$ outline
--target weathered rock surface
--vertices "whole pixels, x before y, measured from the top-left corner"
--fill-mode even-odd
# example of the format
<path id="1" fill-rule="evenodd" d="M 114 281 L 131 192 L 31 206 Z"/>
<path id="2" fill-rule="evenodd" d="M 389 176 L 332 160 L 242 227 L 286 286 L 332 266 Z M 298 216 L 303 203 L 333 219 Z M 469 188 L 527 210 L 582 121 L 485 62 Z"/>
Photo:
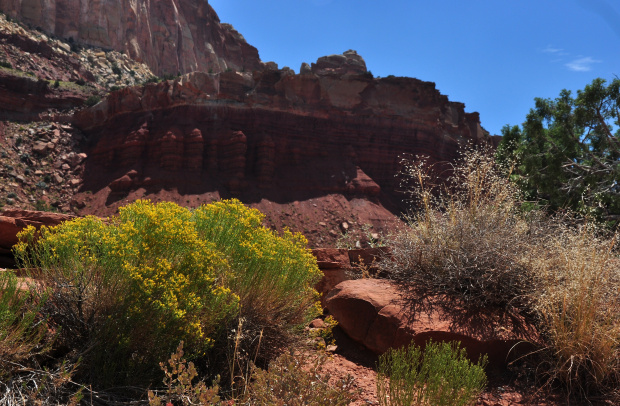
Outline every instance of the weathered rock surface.
<path id="1" fill-rule="evenodd" d="M 41 113 L 45 112 L 51 109 L 63 110 L 72 108 L 77 105 L 81 105 L 87 97 L 77 92 L 65 91 L 57 91 L 48 85 L 49 82 L 30 77 L 21 77 L 8 74 L 0 70 L 0 119 L 25 120 L 30 120 L 37 119 Z"/>
<path id="2" fill-rule="evenodd" d="M 372 79 L 365 71 L 363 60 L 352 50 L 339 57 L 318 60 L 313 73 L 293 74 L 287 70 L 210 73 L 196 72 L 183 76 L 178 80 L 122 89 L 112 93 L 100 104 L 76 114 L 74 123 L 87 134 L 92 143 L 86 168 L 84 190 L 100 190 L 130 170 L 137 170 L 133 188 L 176 188 L 190 194 L 219 190 L 249 200 L 263 197 L 275 201 L 293 201 L 333 193 L 376 199 L 387 197 L 396 201 L 403 199 L 395 192 L 401 154 L 427 155 L 434 161 L 448 161 L 455 158 L 460 144 L 465 141 L 476 143 L 488 141 L 488 134 L 481 128 L 478 113 L 465 113 L 463 104 L 451 102 L 437 91 L 433 83 L 407 78 Z"/>
<path id="3" fill-rule="evenodd" d="M 322 295 L 322 305 L 325 305 L 325 297 L 336 285 L 350 278 L 351 266 L 349 262 L 348 249 L 326 248 L 318 248 L 311 251 L 316 258 L 318 267 L 324 275 L 314 288 Z"/>
<path id="4" fill-rule="evenodd" d="M 340 76 L 346 74 L 367 74 L 367 69 L 366 64 L 362 57 L 353 50 L 349 50 L 340 55 L 330 55 L 319 58 L 316 63 L 313 63 L 310 69 L 311 72 L 320 75 L 334 74 Z M 303 64 L 300 73 L 309 73 L 306 67 Z"/>
<path id="5" fill-rule="evenodd" d="M 340 327 L 352 338 L 378 354 L 390 348 L 397 348 L 412 342 L 418 345 L 424 345 L 428 340 L 439 341 L 460 341 L 471 359 L 476 360 L 482 354 L 488 354 L 490 365 L 501 366 L 532 348 L 528 341 L 536 340 L 536 333 L 533 327 L 504 320 L 500 322 L 498 318 L 492 315 L 479 314 L 474 318 L 461 316 L 457 309 L 451 312 L 437 308 L 433 312 L 422 310 L 412 313 L 406 297 L 396 285 L 388 280 L 374 279 L 347 280 L 337 285 L 326 297 L 327 308 L 332 316 L 338 321 Z"/>
<path id="6" fill-rule="evenodd" d="M 74 216 L 65 214 L 25 210 L 11 209 L 13 210 L 6 210 L 0 214 L 0 266 L 5 267 L 9 267 L 14 265 L 14 260 L 10 249 L 18 242 L 17 234 L 25 228 L 30 225 L 34 226 L 38 228 L 42 226 L 53 226 L 76 217 Z"/>
<path id="7" fill-rule="evenodd" d="M 243 37 L 228 24 L 222 24 L 207 0 L 160 0 L 156 1 L 138 0 L 0 0 L 0 10 L 12 17 L 59 37 L 70 39 L 82 44 L 125 52 L 133 59 L 145 63 L 158 75 L 193 72 L 197 70 L 219 72 L 229 69 L 250 71 L 263 68 L 256 49 L 248 44 Z"/>

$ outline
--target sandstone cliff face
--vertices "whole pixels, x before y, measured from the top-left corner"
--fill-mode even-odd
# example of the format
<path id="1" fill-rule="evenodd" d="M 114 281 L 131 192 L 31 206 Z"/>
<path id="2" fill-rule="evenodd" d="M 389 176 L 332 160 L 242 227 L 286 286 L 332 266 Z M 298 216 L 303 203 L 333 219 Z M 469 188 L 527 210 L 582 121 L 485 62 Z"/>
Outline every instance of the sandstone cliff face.
<path id="1" fill-rule="evenodd" d="M 409 78 L 391 78 L 375 79 L 365 72 L 365 64 L 353 50 L 338 57 L 322 58 L 309 70 L 297 75 L 288 70 L 270 70 L 253 72 L 191 73 L 177 80 L 124 89 L 113 93 L 97 106 L 77 114 L 75 123 L 90 137 L 91 145 L 85 176 L 85 187 L 95 190 L 121 182 L 125 191 L 140 188 L 178 188 L 186 194 L 225 189 L 232 195 L 280 200 L 306 198 L 331 193 L 378 198 L 382 193 L 400 200 L 395 191 L 401 154 L 425 154 L 435 161 L 446 161 L 456 158 L 458 148 L 466 139 L 475 144 L 489 139 L 481 127 L 477 113 L 465 113 L 463 104 L 451 102 L 437 91 L 434 84 Z M 134 176 L 126 177 L 129 170 Z"/>
<path id="2" fill-rule="evenodd" d="M 207 0 L 49 0 L 0 0 L 0 11 L 56 36 L 72 39 L 83 44 L 125 52 L 133 59 L 145 63 L 158 75 L 203 71 L 223 72 L 228 69 L 252 71 L 263 68 L 256 49 L 246 43 L 243 37 L 228 24 L 222 24 Z"/>

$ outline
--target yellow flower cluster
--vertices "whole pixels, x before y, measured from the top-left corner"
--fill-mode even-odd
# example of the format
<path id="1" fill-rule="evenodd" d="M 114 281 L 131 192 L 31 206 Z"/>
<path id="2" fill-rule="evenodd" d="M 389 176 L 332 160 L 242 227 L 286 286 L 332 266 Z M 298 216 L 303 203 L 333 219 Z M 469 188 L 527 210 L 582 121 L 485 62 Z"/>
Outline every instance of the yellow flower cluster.
<path id="1" fill-rule="evenodd" d="M 119 331 L 119 342 L 144 339 L 177 341 L 183 340 L 196 351 L 203 351 L 211 342 L 210 338 L 224 321 L 237 314 L 241 306 L 252 306 L 267 314 L 278 314 L 281 322 L 296 322 L 312 309 L 316 298 L 312 287 L 320 275 L 315 259 L 306 248 L 307 242 L 302 235 L 286 231 L 280 236 L 261 225 L 264 217 L 258 210 L 248 208 L 237 200 L 227 200 L 201 206 L 193 211 L 168 202 L 154 204 L 147 200 L 139 200 L 120 209 L 118 216 L 104 220 L 93 217 L 82 218 L 38 231 L 31 226 L 22 232 L 15 253 L 23 266 L 40 269 L 59 286 L 69 287 L 87 297 L 84 303 L 94 303 L 112 292 L 116 305 L 114 312 L 124 316 L 111 318 L 104 314 L 102 318 L 118 324 L 112 330 Z"/>
<path id="2" fill-rule="evenodd" d="M 252 306 L 262 313 L 278 315 L 281 320 L 273 320 L 277 322 L 301 322 L 304 316 L 313 311 L 314 291 L 312 287 L 321 276 L 315 258 L 307 248 L 307 241 L 303 235 L 286 230 L 281 236 L 262 226 L 264 215 L 257 210 L 249 208 L 236 199 L 231 199 L 199 207 L 193 214 L 198 232 L 206 239 L 214 242 L 219 250 L 225 253 L 233 271 L 233 278 L 230 285 L 239 295 L 244 306 Z"/>

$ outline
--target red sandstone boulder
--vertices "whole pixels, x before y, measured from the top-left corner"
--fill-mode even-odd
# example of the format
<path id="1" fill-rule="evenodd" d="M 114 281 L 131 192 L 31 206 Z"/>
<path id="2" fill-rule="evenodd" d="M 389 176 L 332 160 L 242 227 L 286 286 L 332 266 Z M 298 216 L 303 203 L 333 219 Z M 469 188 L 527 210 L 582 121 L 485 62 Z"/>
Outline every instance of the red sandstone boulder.
<path id="1" fill-rule="evenodd" d="M 371 178 L 358 167 L 357 170 L 357 174 L 356 178 L 352 179 L 347 187 L 349 193 L 355 195 L 360 195 L 370 197 L 375 197 L 379 196 L 381 191 L 381 187 Z"/>
<path id="2" fill-rule="evenodd" d="M 324 299 L 329 292 L 338 284 L 348 279 L 347 273 L 351 271 L 348 252 L 347 249 L 326 248 L 312 249 L 312 254 L 316 257 L 318 266 L 323 273 L 323 277 L 314 288 L 322 295 L 322 304 L 324 305 Z"/>
<path id="3" fill-rule="evenodd" d="M 32 225 L 38 228 L 42 226 L 53 226 L 65 221 L 75 218 L 75 216 L 65 214 L 26 210 L 13 209 L 5 210 L 0 216 L 0 247 L 9 249 L 18 242 L 16 234 L 28 226 Z"/>
<path id="4" fill-rule="evenodd" d="M 14 266 L 14 260 L 12 254 L 11 249 L 18 241 L 17 234 L 29 225 L 32 225 L 38 228 L 42 226 L 53 226 L 65 221 L 75 218 L 75 216 L 57 213 L 13 209 L 5 210 L 0 216 L 0 266 L 5 267 L 9 267 Z"/>
<path id="5" fill-rule="evenodd" d="M 389 280 L 371 279 L 346 280 L 337 286 L 327 295 L 326 302 L 327 308 L 345 332 L 352 338 L 373 351 L 380 354 L 391 348 L 397 348 L 413 342 L 417 345 L 424 345 L 428 340 L 439 341 L 460 341 L 471 359 L 476 360 L 482 354 L 488 354 L 490 366 L 499 367 L 533 349 L 533 343 L 537 336 L 532 326 L 513 322 L 500 322 L 497 316 L 480 314 L 475 317 L 463 317 L 456 311 L 450 313 L 443 309 L 436 308 L 433 312 L 422 310 L 412 313 L 402 290 Z"/>
<path id="6" fill-rule="evenodd" d="M 313 255 L 316 257 L 318 265 L 320 269 L 346 268 L 350 268 L 349 254 L 347 249 L 327 248 L 318 248 L 312 250 Z"/>
<path id="7" fill-rule="evenodd" d="M 0 247 L 8 251 L 13 245 L 17 243 L 17 233 L 23 229 L 25 225 L 22 221 L 11 217 L 0 216 Z"/>
<path id="8" fill-rule="evenodd" d="M 110 183 L 109 186 L 112 192 L 119 193 L 125 192 L 130 190 L 134 184 L 134 180 L 130 176 L 126 174 Z"/>

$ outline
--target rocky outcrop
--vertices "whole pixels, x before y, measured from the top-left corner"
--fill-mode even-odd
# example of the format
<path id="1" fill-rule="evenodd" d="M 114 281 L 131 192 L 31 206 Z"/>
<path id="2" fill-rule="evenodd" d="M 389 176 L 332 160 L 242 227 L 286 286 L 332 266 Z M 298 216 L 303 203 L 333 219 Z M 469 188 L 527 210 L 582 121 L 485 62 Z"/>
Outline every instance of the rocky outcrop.
<path id="1" fill-rule="evenodd" d="M 87 97 L 83 94 L 77 92 L 57 90 L 52 88 L 47 81 L 27 76 L 20 76 L 12 75 L 4 71 L 0 71 L 0 119 L 21 120 L 34 120 L 38 119 L 40 114 L 47 112 L 51 109 L 62 110 L 69 109 L 82 104 Z"/>
<path id="2" fill-rule="evenodd" d="M 325 75 L 332 74 L 340 76 L 347 74 L 368 74 L 366 64 L 362 57 L 353 50 L 349 50 L 340 55 L 330 55 L 319 58 L 316 63 L 313 63 L 310 68 L 310 72 L 320 75 Z M 302 64 L 301 72 L 302 71 L 309 73 Z"/>
<path id="3" fill-rule="evenodd" d="M 264 68 L 256 49 L 248 44 L 243 37 L 228 24 L 222 24 L 207 0 L 160 0 L 156 1 L 138 0 L 103 0 L 99 1 L 79 0 L 0 0 L 1 11 L 34 27 L 39 27 L 47 33 L 79 43 L 106 49 L 113 49 L 128 54 L 132 59 L 145 63 L 158 75 L 205 71 L 222 72 L 229 69 L 250 71 Z"/>
<path id="4" fill-rule="evenodd" d="M 338 57 L 332 56 L 319 59 L 310 72 L 295 75 L 289 70 L 214 73 L 194 72 L 177 80 L 118 90 L 95 107 L 76 113 L 75 124 L 86 132 L 92 143 L 85 178 L 86 190 L 98 191 L 130 170 L 137 170 L 136 187 L 143 187 L 142 181 L 147 178 L 151 187 L 183 189 L 186 193 L 202 193 L 207 190 L 222 190 L 242 198 L 248 196 L 295 200 L 332 193 L 376 199 L 387 196 L 398 202 L 396 175 L 402 154 L 427 155 L 435 162 L 453 160 L 462 142 L 480 143 L 488 140 L 488 134 L 481 128 L 478 113 L 465 113 L 463 103 L 451 102 L 437 91 L 434 84 L 410 78 L 373 78 L 367 73 L 363 59 L 352 50 Z"/>
<path id="5" fill-rule="evenodd" d="M 311 250 L 317 261 L 317 265 L 324 275 L 314 288 L 321 294 L 321 303 L 325 305 L 324 299 L 333 288 L 340 283 L 351 278 L 351 272 L 352 270 L 347 249 L 327 248 L 319 248 Z"/>
<path id="6" fill-rule="evenodd" d="M 23 210 L 6 210 L 0 214 L 0 266 L 5 267 L 10 267 L 14 266 L 14 260 L 11 251 L 12 247 L 18 242 L 17 234 L 29 225 L 38 228 L 42 226 L 54 226 L 71 219 L 75 218 L 75 216 L 57 213 Z"/>
<path id="7" fill-rule="evenodd" d="M 537 331 L 518 317 L 510 318 L 500 318 L 490 314 L 478 314 L 473 318 L 463 318 L 458 309 L 448 310 L 436 307 L 433 311 L 427 310 L 423 306 L 412 312 L 410 299 L 397 285 L 387 280 L 375 279 L 347 280 L 337 285 L 327 296 L 326 303 L 328 310 L 348 336 L 380 355 L 390 348 L 396 348 L 413 343 L 422 347 L 427 341 L 460 341 L 472 360 L 477 360 L 481 354 L 488 354 L 490 366 L 500 367 L 534 349 L 533 343 L 537 340 Z"/>

